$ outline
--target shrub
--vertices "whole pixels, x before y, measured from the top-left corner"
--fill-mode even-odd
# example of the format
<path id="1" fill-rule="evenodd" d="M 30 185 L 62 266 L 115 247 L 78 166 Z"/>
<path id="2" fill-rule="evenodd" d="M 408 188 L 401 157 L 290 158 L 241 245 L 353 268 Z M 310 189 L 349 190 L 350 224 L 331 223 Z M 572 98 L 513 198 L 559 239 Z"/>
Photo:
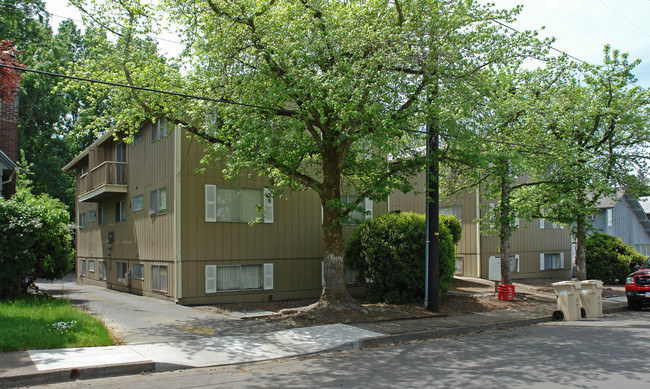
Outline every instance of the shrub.
<path id="1" fill-rule="evenodd" d="M 626 277 L 630 272 L 633 266 L 646 258 L 634 250 L 630 245 L 625 243 L 619 238 L 609 235 L 601 233 L 595 233 L 586 239 L 586 267 L 588 279 L 599 279 L 606 284 L 624 283 Z"/>
<path id="2" fill-rule="evenodd" d="M 34 196 L 28 191 L 18 191 L 11 200 L 0 199 L 0 297 L 13 297 L 26 292 L 28 287 L 38 278 L 53 279 L 63 277 L 70 269 L 74 259 L 74 252 L 70 224 L 70 217 L 63 203 L 46 195 Z"/>
<path id="3" fill-rule="evenodd" d="M 359 271 L 359 280 L 364 283 L 366 279 L 372 280 L 366 284 L 367 298 L 372 301 L 382 301 L 388 303 L 398 303 L 423 300 L 425 281 L 425 216 L 413 213 L 390 213 L 367 221 L 356 230 L 348 242 L 345 253 L 346 266 Z M 439 292 L 443 298 L 450 287 L 455 269 L 455 258 L 454 235 L 450 230 L 456 231 L 460 240 L 460 223 L 453 217 L 441 217 L 440 232 Z"/>

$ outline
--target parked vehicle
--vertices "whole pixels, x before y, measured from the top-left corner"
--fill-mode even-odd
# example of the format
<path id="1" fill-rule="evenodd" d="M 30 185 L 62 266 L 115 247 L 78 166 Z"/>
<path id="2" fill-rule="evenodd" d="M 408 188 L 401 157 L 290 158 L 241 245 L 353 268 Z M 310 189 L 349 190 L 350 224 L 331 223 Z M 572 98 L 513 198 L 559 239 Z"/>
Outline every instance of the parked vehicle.
<path id="1" fill-rule="evenodd" d="M 629 310 L 640 310 L 645 305 L 650 305 L 650 257 L 644 264 L 634 272 L 630 274 L 626 277 L 626 283 L 625 287 Z"/>

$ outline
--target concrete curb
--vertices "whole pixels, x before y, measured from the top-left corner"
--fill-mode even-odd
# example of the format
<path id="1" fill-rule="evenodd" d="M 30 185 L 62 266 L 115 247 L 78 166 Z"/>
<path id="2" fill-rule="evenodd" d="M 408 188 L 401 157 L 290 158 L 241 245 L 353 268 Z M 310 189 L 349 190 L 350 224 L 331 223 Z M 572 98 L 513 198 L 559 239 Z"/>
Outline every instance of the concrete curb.
<path id="1" fill-rule="evenodd" d="M 153 372 L 155 368 L 155 362 L 151 361 L 145 361 L 143 362 L 135 362 L 127 364 L 116 364 L 100 366 L 92 366 L 80 368 L 65 369 L 61 369 L 31 373 L 9 377 L 0 377 L 0 388 L 14 388 L 20 386 L 27 386 L 66 382 L 78 379 L 90 379 L 124 375 L 131 375 L 140 374 L 144 372 Z"/>
<path id="2" fill-rule="evenodd" d="M 344 343 L 334 347 L 316 352 L 312 352 L 291 356 L 296 357 L 346 350 L 382 346 L 405 342 L 445 337 L 527 326 L 552 321 L 552 315 L 538 315 L 525 319 L 516 319 L 502 322 L 464 327 L 446 328 L 372 337 Z M 37 372 L 9 377 L 0 377 L 0 389 L 24 386 L 67 382 L 79 379 L 91 379 L 124 375 L 134 375 L 149 372 L 159 371 L 161 366 L 152 361 L 146 361 L 126 364 L 117 364 Z M 610 307 L 603 307 L 603 314 L 610 314 L 629 311 L 626 303 Z M 177 368 L 187 369 L 193 367 L 183 366 L 173 366 Z"/>
<path id="3" fill-rule="evenodd" d="M 502 329 L 519 327 L 536 324 L 544 322 L 551 321 L 551 316 L 542 316 L 528 319 L 515 320 L 498 323 L 486 324 L 467 327 L 440 329 L 422 331 L 407 333 L 382 336 L 363 339 L 359 340 L 359 348 L 363 348 L 393 344 L 403 342 L 444 337 Z"/>

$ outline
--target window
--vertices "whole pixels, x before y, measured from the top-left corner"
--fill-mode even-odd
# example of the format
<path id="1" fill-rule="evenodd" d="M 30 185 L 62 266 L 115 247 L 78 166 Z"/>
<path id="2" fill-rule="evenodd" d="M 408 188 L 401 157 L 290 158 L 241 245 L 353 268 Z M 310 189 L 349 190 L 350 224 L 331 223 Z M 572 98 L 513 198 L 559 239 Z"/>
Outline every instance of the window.
<path id="1" fill-rule="evenodd" d="M 166 206 L 167 202 L 166 201 L 166 188 L 162 188 L 160 189 L 154 190 L 150 192 L 150 196 L 149 213 L 151 215 L 156 215 L 165 214 L 167 209 Z"/>
<path id="2" fill-rule="evenodd" d="M 205 218 L 206 222 L 249 222 L 261 218 L 264 223 L 273 223 L 273 197 L 271 192 L 266 189 L 255 189 L 233 188 L 218 187 L 215 185 L 205 185 Z M 263 213 L 258 212 L 258 206 L 263 206 Z"/>
<path id="3" fill-rule="evenodd" d="M 155 142 L 155 141 L 164 137 L 168 134 L 168 124 L 166 120 L 162 119 L 158 119 L 151 127 L 152 130 L 151 135 L 151 142 Z"/>
<path id="4" fill-rule="evenodd" d="M 540 229 L 563 229 L 563 226 L 560 225 L 549 221 L 545 219 L 539 219 L 540 221 Z"/>
<path id="5" fill-rule="evenodd" d="M 86 274 L 86 265 L 85 260 L 81 259 L 79 261 L 79 275 L 81 276 L 85 276 Z"/>
<path id="6" fill-rule="evenodd" d="M 168 288 L 168 273 L 167 266 L 152 265 L 152 290 L 158 291 L 167 292 Z"/>
<path id="7" fill-rule="evenodd" d="M 121 200 L 115 204 L 115 221 L 118 222 L 124 222 L 126 219 L 126 204 L 125 200 Z"/>
<path id="8" fill-rule="evenodd" d="M 207 265 L 205 268 L 206 293 L 213 293 L 225 291 L 258 290 L 260 289 L 269 290 L 273 289 L 273 263 L 268 264 L 250 265 L 233 265 L 227 266 Z"/>
<path id="9" fill-rule="evenodd" d="M 605 215 L 606 223 L 607 227 L 613 227 L 613 209 L 611 208 L 609 208 L 605 210 Z"/>
<path id="10" fill-rule="evenodd" d="M 454 216 L 460 221 L 462 221 L 462 206 L 458 205 L 454 205 L 454 206 L 443 208 L 439 208 L 439 215 L 449 215 Z M 490 205 L 493 207 L 493 204 Z"/>
<path id="11" fill-rule="evenodd" d="M 95 221 L 95 216 L 96 212 L 94 210 L 90 210 L 88 213 L 88 222 L 91 223 Z"/>
<path id="12" fill-rule="evenodd" d="M 126 162 L 126 146 L 124 142 L 120 142 L 116 145 L 115 152 L 115 161 L 118 162 Z"/>
<path id="13" fill-rule="evenodd" d="M 372 219 L 372 201 L 366 198 L 359 205 L 364 208 L 365 212 L 354 210 L 349 213 L 344 224 L 354 225 L 363 223 L 367 219 Z M 357 196 L 353 195 L 341 195 L 341 201 L 345 203 L 355 203 L 357 200 Z"/>
<path id="14" fill-rule="evenodd" d="M 564 269 L 564 253 L 540 253 L 540 270 Z"/>
<path id="15" fill-rule="evenodd" d="M 359 284 L 358 277 L 359 279 L 359 272 L 360 271 L 349 268 L 349 266 L 345 266 L 345 268 L 346 284 L 350 285 L 354 285 Z"/>
<path id="16" fill-rule="evenodd" d="M 133 196 L 131 204 L 132 212 L 135 212 L 143 210 L 143 195 L 139 195 L 134 197 Z"/>
<path id="17" fill-rule="evenodd" d="M 99 262 L 99 279 L 102 280 L 106 280 L 106 263 L 102 261 L 103 262 Z"/>
<path id="18" fill-rule="evenodd" d="M 88 271 L 91 272 L 95 272 L 95 261 L 93 260 L 89 260 L 88 263 Z"/>
<path id="19" fill-rule="evenodd" d="M 586 217 L 586 221 L 593 221 L 595 220 L 595 216 L 593 215 L 587 215 Z"/>
<path id="20" fill-rule="evenodd" d="M 117 262 L 116 265 L 116 281 L 122 283 L 126 282 L 125 281 L 125 277 L 127 272 L 127 264 L 123 262 Z"/>
<path id="21" fill-rule="evenodd" d="M 142 129 L 139 129 L 134 133 L 133 138 L 133 145 L 137 145 L 138 143 L 142 142 L 143 138 L 143 133 Z"/>
<path id="22" fill-rule="evenodd" d="M 144 265 L 142 264 L 134 264 L 132 270 L 133 278 L 138 279 L 144 279 Z"/>
<path id="23" fill-rule="evenodd" d="M 85 229 L 85 213 L 81 213 L 79 216 L 79 228 L 83 229 L 84 227 Z"/>
<path id="24" fill-rule="evenodd" d="M 107 207 L 101 207 L 99 208 L 98 217 L 98 224 L 101 225 L 106 225 L 107 221 Z"/>

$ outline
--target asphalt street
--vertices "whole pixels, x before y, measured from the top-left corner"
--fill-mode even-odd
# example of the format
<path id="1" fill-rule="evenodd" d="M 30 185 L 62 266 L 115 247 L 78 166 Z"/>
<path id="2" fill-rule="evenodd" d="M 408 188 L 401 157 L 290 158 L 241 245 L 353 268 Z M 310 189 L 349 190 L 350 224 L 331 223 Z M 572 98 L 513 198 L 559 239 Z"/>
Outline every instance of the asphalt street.
<path id="1" fill-rule="evenodd" d="M 588 319 L 575 322 L 558 322 L 401 344 L 393 346 L 370 348 L 281 360 L 210 368 L 202 368 L 132 376 L 79 381 L 43 386 L 49 388 L 267 388 L 354 388 L 358 387 L 389 388 L 397 387 L 528 388 L 621 388 L 644 387 L 650 382 L 650 373 L 646 364 L 650 359 L 650 309 L 639 312 L 623 312 L 596 319 Z"/>

